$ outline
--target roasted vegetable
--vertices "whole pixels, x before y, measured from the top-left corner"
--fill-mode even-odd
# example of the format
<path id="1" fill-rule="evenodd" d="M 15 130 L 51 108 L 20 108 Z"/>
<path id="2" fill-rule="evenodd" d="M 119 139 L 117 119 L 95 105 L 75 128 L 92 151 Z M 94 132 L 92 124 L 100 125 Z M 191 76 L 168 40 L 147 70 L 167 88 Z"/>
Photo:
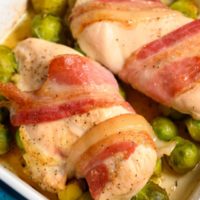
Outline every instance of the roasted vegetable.
<path id="1" fill-rule="evenodd" d="M 126 99 L 126 93 L 124 89 L 120 86 L 119 87 L 119 92 L 124 99 Z"/>
<path id="2" fill-rule="evenodd" d="M 183 119 L 185 116 L 185 115 L 177 111 L 172 108 L 167 107 L 162 105 L 160 105 L 159 108 L 162 113 L 165 117 L 168 117 L 175 120 Z"/>
<path id="3" fill-rule="evenodd" d="M 195 144 L 188 140 L 178 137 L 176 137 L 175 140 L 177 143 L 177 144 L 175 148 L 167 159 L 169 164 L 174 171 L 178 173 L 185 173 L 189 171 L 194 168 L 199 161 L 199 150 L 197 146 Z"/>
<path id="4" fill-rule="evenodd" d="M 58 192 L 58 196 L 59 200 L 78 200 L 81 196 L 83 194 L 82 190 L 77 182 L 71 182 L 73 183 L 69 183 L 64 190 Z"/>
<path id="5" fill-rule="evenodd" d="M 3 45 L 0 45 L 0 82 L 6 83 L 6 82 L 10 81 L 11 78 L 14 73 L 17 69 L 17 63 L 14 55 L 11 49 Z"/>
<path id="6" fill-rule="evenodd" d="M 167 118 L 163 117 L 159 117 L 155 118 L 152 122 L 152 126 L 158 138 L 165 141 L 168 141 L 174 138 L 178 133 L 177 127 L 176 126 L 172 121 Z"/>
<path id="7" fill-rule="evenodd" d="M 20 135 L 19 128 L 16 132 L 15 137 L 16 143 L 20 150 L 24 150 L 24 147 L 20 137 Z"/>
<path id="8" fill-rule="evenodd" d="M 149 181 L 145 186 L 136 196 L 131 199 L 132 200 L 169 200 L 169 198 L 166 191 L 158 185 L 151 181 Z"/>
<path id="9" fill-rule="evenodd" d="M 181 12 L 187 16 L 192 18 L 196 19 L 198 15 L 198 8 L 194 1 L 190 0 L 178 0 L 176 1 L 170 5 L 171 8 L 175 10 L 177 10 Z"/>
<path id="10" fill-rule="evenodd" d="M 62 31 L 62 24 L 60 18 L 50 15 L 36 15 L 33 20 L 32 23 L 32 35 L 39 38 L 54 42 L 58 42 L 61 41 Z"/>
<path id="11" fill-rule="evenodd" d="M 161 175 L 162 169 L 162 162 L 161 158 L 157 160 L 153 175 L 155 177 L 157 177 Z"/>
<path id="12" fill-rule="evenodd" d="M 43 13 L 55 15 L 63 15 L 65 12 L 67 8 L 67 6 L 68 0 L 32 0 L 32 4 L 35 11 L 39 13 Z"/>
<path id="13" fill-rule="evenodd" d="M 3 155 L 4 154 L 9 150 L 10 146 L 10 137 L 9 132 L 7 128 L 1 124 L 0 125 L 0 155 Z"/>
<path id="14" fill-rule="evenodd" d="M 200 120 L 195 120 L 191 118 L 190 118 L 185 121 L 187 128 L 188 131 L 190 135 L 195 141 L 199 141 L 200 143 Z"/>

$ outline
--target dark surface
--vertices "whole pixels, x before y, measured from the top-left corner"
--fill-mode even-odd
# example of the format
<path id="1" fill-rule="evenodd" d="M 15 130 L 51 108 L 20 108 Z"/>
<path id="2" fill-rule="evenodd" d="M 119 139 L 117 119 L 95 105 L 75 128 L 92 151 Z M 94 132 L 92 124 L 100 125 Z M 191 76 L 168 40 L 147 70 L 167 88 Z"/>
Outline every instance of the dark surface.
<path id="1" fill-rule="evenodd" d="M 0 200 L 27 200 L 19 194 L 4 183 L 1 181 L 0 182 Z"/>

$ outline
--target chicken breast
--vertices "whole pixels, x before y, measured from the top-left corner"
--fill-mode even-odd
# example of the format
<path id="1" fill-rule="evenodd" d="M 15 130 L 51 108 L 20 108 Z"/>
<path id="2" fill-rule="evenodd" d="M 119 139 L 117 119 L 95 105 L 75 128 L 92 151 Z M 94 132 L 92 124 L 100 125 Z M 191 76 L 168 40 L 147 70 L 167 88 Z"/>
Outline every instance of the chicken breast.
<path id="1" fill-rule="evenodd" d="M 91 110 L 91 111 L 81 115 L 75 115 L 71 117 L 58 120 L 52 122 L 42 123 L 35 125 L 31 125 L 21 126 L 20 131 L 20 136 L 22 140 L 25 150 L 24 158 L 27 164 L 28 169 L 34 181 L 38 182 L 43 189 L 55 192 L 56 191 L 64 188 L 67 179 L 66 162 L 70 149 L 74 142 L 84 134 L 88 130 L 95 125 L 105 120 L 121 114 L 130 113 L 126 109 L 121 106 L 115 106 L 108 108 L 102 108 Z"/>
<path id="2" fill-rule="evenodd" d="M 20 78 L 17 86 L 22 90 L 29 91 L 28 93 L 19 91 L 21 97 L 14 97 L 11 99 L 21 99 L 31 98 L 29 106 L 19 106 L 22 112 L 18 117 L 23 121 L 19 122 L 23 124 L 27 124 L 20 127 L 20 136 L 24 146 L 25 150 L 24 158 L 27 165 L 27 170 L 35 182 L 38 182 L 43 189 L 54 192 L 64 188 L 67 178 L 67 158 L 72 145 L 89 129 L 95 125 L 105 120 L 121 114 L 129 113 L 134 111 L 128 109 L 119 103 L 115 102 L 107 104 L 110 100 L 105 96 L 107 89 L 112 89 L 113 97 L 118 93 L 118 87 L 113 75 L 98 64 L 88 59 L 77 56 L 79 53 L 68 47 L 37 39 L 31 38 L 21 42 L 15 49 L 15 53 L 19 64 L 19 74 Z M 63 107 L 68 109 L 66 111 L 52 112 L 57 116 L 65 112 L 71 112 L 70 116 L 55 119 L 45 122 L 49 115 L 44 114 Z M 63 56 L 63 60 L 61 55 L 53 61 L 49 67 L 50 60 L 61 54 L 71 54 Z M 42 122 L 37 123 L 34 120 L 43 115 Z M 44 101 L 41 108 L 38 109 L 39 104 L 35 107 L 36 102 L 40 103 Z M 58 103 L 63 102 L 68 104 L 57 107 Z M 32 117 L 33 121 L 26 122 L 26 119 L 31 119 Z M 10 94 L 15 93 L 16 89 L 13 89 Z M 35 112 L 41 112 L 39 117 Z M 46 108 L 46 101 L 49 104 Z M 30 94 L 39 96 L 29 96 Z M 38 89 L 37 92 L 31 92 Z M 46 109 L 44 112 L 40 110 Z M 119 99 L 122 99 L 119 94 Z M 31 112 L 28 118 L 29 111 Z M 91 102 L 89 106 L 88 101 Z"/>
<path id="3" fill-rule="evenodd" d="M 130 24 L 130 27 L 124 27 L 120 22 L 113 20 L 105 19 L 100 21 L 96 20 L 95 22 L 95 15 L 90 18 L 91 23 L 85 26 L 79 34 L 75 34 L 77 27 L 72 27 L 72 32 L 77 40 L 82 50 L 90 57 L 98 61 L 108 68 L 113 72 L 117 74 L 122 68 L 126 60 L 134 51 L 148 43 L 161 37 L 183 25 L 188 23 L 192 21 L 192 19 L 185 17 L 181 13 L 167 9 L 163 8 L 157 8 L 143 12 L 142 9 L 133 16 L 128 19 Z M 84 14 L 87 15 L 87 12 L 83 12 L 83 18 L 79 17 L 80 16 L 72 18 L 72 23 L 77 20 L 77 23 L 84 24 L 85 17 Z M 74 10 L 82 5 L 87 2 L 93 2 L 95 1 L 81 0 L 77 0 Z M 99 11 L 100 10 L 96 10 L 97 16 Z M 127 13 L 130 12 L 127 8 Z M 117 16 L 117 11 L 115 12 L 116 16 Z M 89 11 L 88 14 L 89 17 Z"/>
<path id="4" fill-rule="evenodd" d="M 7 98 L 14 102 L 11 106 L 13 110 L 11 118 L 12 122 L 19 125 L 22 124 L 20 128 L 20 136 L 24 146 L 25 150 L 24 158 L 26 162 L 26 168 L 34 181 L 40 184 L 43 189 L 53 192 L 63 189 L 68 178 L 76 177 L 79 178 L 86 178 L 92 195 L 95 200 L 116 199 L 129 199 L 139 191 L 146 183 L 152 174 L 156 162 L 157 156 L 156 148 L 153 141 L 155 136 L 150 126 L 146 120 L 135 113 L 119 94 L 117 83 L 111 73 L 97 63 L 85 57 L 74 55 L 68 55 L 59 56 L 53 59 L 47 67 L 48 77 L 46 81 L 40 84 L 40 89 L 34 92 L 22 92 L 18 90 L 12 85 L 0 85 L 0 89 Z M 39 60 L 43 55 L 44 51 L 39 54 L 35 54 L 34 60 Z M 79 159 L 76 153 L 91 156 L 88 160 L 81 156 Z M 80 168 L 85 166 L 83 162 L 89 162 L 85 170 Z M 104 186 L 98 184 L 98 175 Z M 99 173 L 95 176 L 99 169 L 104 169 L 103 173 Z M 32 69 L 32 63 L 25 65 Z M 39 47 L 39 45 L 34 47 L 36 52 Z M 26 50 L 25 54 L 30 51 Z M 101 180 L 108 177 L 109 179 Z M 52 43 L 51 48 L 54 49 Z M 94 130 L 94 134 L 90 133 Z"/>
<path id="5" fill-rule="evenodd" d="M 107 67 L 113 72 L 119 75 L 121 79 L 136 89 L 160 103 L 186 114 L 190 114 L 193 118 L 200 119 L 199 92 L 199 60 L 199 31 L 199 20 L 194 20 L 186 17 L 181 13 L 170 9 L 162 4 L 158 1 L 146 0 L 132 0 L 120 1 L 114 0 L 110 1 L 96 0 L 78 0 L 72 12 L 71 19 L 71 28 L 74 36 L 78 41 L 81 47 L 86 54 L 92 58 L 97 60 Z M 130 62 L 132 58 L 136 62 Z M 145 60 L 146 55 L 150 56 Z"/>

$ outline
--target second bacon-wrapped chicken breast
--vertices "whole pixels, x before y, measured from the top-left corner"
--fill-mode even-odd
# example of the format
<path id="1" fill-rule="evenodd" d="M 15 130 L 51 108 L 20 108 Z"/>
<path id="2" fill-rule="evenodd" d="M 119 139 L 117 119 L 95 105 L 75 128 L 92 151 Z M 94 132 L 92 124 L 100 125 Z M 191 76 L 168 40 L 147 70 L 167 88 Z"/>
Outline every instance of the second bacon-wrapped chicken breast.
<path id="1" fill-rule="evenodd" d="M 95 200 L 114 200 L 119 199 L 128 200 L 138 192 L 146 183 L 152 174 L 154 169 L 157 157 L 157 151 L 154 141 L 154 135 L 151 127 L 144 118 L 136 114 L 129 104 L 120 96 L 118 85 L 112 74 L 107 70 L 97 63 L 85 57 L 71 53 L 56 57 L 49 63 L 47 79 L 43 81 L 38 89 L 34 91 L 23 92 L 14 85 L 10 83 L 6 84 L 0 84 L 0 91 L 10 102 L 11 121 L 13 125 L 20 126 L 20 136 L 25 149 L 24 159 L 25 159 L 28 171 L 33 179 L 40 184 L 42 188 L 50 191 L 55 192 L 64 188 L 67 180 L 73 177 L 84 178 L 87 180 L 91 194 Z M 41 41 L 41 45 L 38 46 L 39 49 L 45 48 L 45 42 Z M 49 56 L 47 59 L 44 63 L 48 62 Z M 36 40 L 38 44 L 41 40 Z M 27 44 L 24 40 L 23 45 Z M 56 56 L 56 52 L 52 57 Z"/>
<path id="2" fill-rule="evenodd" d="M 163 104 L 176 109 L 184 113 L 190 114 L 195 118 L 200 119 L 200 107 L 198 102 L 200 101 L 199 83 L 199 58 L 200 56 L 198 47 L 199 37 L 199 20 L 194 21 L 178 12 L 170 9 L 164 5 L 159 1 L 149 0 L 102 0 L 80 1 L 78 0 L 69 19 L 73 35 L 77 40 L 81 48 L 87 55 L 101 63 L 119 76 L 124 81 L 132 85 L 132 87 L 142 92 L 157 101 Z"/>

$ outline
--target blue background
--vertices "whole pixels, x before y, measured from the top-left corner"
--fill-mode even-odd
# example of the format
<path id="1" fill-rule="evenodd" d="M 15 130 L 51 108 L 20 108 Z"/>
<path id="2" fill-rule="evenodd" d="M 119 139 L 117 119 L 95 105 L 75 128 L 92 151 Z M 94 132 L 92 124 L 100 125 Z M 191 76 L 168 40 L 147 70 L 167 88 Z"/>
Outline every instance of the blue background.
<path id="1" fill-rule="evenodd" d="M 12 189 L 1 181 L 0 182 L 0 200 L 26 200 L 26 199 Z"/>

